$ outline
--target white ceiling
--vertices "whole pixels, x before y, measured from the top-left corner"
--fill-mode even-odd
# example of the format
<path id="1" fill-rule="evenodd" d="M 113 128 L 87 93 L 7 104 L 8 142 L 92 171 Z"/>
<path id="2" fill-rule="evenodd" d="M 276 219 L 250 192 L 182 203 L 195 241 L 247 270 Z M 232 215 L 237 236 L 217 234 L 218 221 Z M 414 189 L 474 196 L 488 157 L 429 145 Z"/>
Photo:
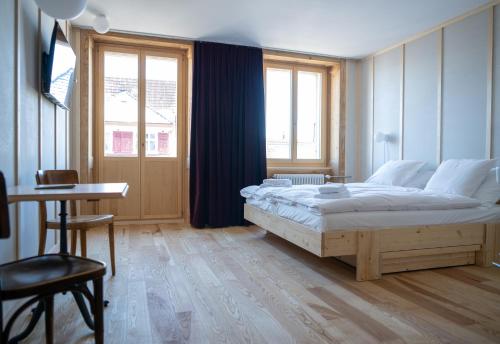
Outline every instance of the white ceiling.
<path id="1" fill-rule="evenodd" d="M 74 21 L 77 25 L 90 27 L 95 13 L 101 13 L 108 16 L 112 30 L 143 33 L 173 37 L 220 42 L 344 57 L 361 57 L 392 45 L 488 2 L 488 0 L 280 0 L 253 0 L 249 1 L 235 0 L 89 0 L 89 6 L 84 15 Z"/>

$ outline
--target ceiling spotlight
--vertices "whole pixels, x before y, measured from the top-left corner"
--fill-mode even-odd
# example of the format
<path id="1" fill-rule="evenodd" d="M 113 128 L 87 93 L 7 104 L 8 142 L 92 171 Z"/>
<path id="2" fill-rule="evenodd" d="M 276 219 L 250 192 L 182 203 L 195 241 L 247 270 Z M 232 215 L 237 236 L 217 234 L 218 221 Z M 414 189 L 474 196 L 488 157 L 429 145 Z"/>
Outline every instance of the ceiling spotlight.
<path id="1" fill-rule="evenodd" d="M 81 15 L 84 11 L 87 5 L 87 0 L 35 0 L 37 5 L 43 12 L 52 17 L 56 19 L 70 20 L 75 18 Z"/>
<path id="2" fill-rule="evenodd" d="M 106 16 L 104 15 L 96 15 L 96 16 L 93 21 L 93 27 L 95 31 L 101 34 L 104 34 L 108 32 L 110 28 L 109 22 Z"/>

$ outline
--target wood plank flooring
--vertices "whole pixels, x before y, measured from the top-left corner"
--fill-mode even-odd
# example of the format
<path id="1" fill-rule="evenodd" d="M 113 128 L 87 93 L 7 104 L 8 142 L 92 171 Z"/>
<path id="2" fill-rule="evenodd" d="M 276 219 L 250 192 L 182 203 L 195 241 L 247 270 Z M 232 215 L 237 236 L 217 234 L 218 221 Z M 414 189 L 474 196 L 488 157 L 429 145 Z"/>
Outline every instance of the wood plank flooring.
<path id="1" fill-rule="evenodd" d="M 112 279 L 109 271 L 105 283 L 105 298 L 111 302 L 105 313 L 106 343 L 396 343 L 500 343 L 500 269 L 471 266 L 384 275 L 382 280 L 371 282 L 355 282 L 355 270 L 332 258 L 321 259 L 271 234 L 266 234 L 256 227 L 201 230 L 163 225 L 116 226 L 117 275 Z M 55 317 L 57 343 L 93 343 L 93 334 L 86 327 L 70 295 L 57 295 Z M 89 256 L 109 262 L 106 231 L 97 230 L 89 233 Z M 43 320 L 25 343 L 43 343 Z M 26 313 L 17 326 L 18 331 L 30 318 Z"/>

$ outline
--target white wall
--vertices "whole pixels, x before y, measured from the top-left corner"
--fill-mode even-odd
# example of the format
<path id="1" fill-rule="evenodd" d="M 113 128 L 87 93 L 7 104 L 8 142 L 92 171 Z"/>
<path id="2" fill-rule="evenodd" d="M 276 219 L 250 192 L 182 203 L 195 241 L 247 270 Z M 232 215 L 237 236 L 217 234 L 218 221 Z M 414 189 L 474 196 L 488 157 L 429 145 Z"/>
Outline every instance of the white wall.
<path id="1" fill-rule="evenodd" d="M 443 68 L 442 155 L 443 159 L 464 157 L 465 158 L 486 158 L 486 111 L 488 43 L 488 12 L 483 12 L 446 27 L 443 33 Z"/>
<path id="2" fill-rule="evenodd" d="M 8 185 L 23 184 L 35 184 L 35 173 L 37 169 L 67 168 L 67 147 L 68 135 L 67 124 L 68 112 L 57 108 L 39 92 L 40 76 L 41 52 L 48 49 L 54 20 L 40 11 L 33 0 L 1 0 L 0 5 L 0 40 L 2 44 L 0 51 L 0 125 L 0 169 L 5 173 Z M 15 206 L 11 206 L 11 239 L 0 241 L 0 263 L 36 254 L 38 245 L 38 203 L 18 203 L 18 213 L 16 218 Z M 47 250 L 55 243 L 55 233 L 49 233 Z M 49 204 L 49 216 L 56 216 L 54 204 Z M 66 23 L 61 21 L 62 30 L 67 30 Z"/>
<path id="3" fill-rule="evenodd" d="M 358 63 L 358 84 L 356 89 L 358 98 L 358 138 L 356 142 L 357 159 L 356 164 L 356 176 L 355 181 L 364 181 L 371 173 L 372 160 L 373 142 L 371 138 L 373 129 L 373 59 L 369 58 Z"/>
<path id="4" fill-rule="evenodd" d="M 38 144 L 39 136 L 38 129 L 39 121 L 38 102 L 39 65 L 38 50 L 38 9 L 33 1 L 20 1 L 19 30 L 19 110 L 18 115 L 19 131 L 19 139 L 17 143 L 19 148 L 18 161 L 18 172 L 19 184 L 33 184 L 34 174 L 38 167 L 39 153 Z M 38 205 L 34 202 L 24 202 L 19 204 L 20 213 L 18 230 L 20 234 L 19 257 L 25 257 L 36 252 L 36 244 L 38 240 L 38 221 Z"/>
<path id="5" fill-rule="evenodd" d="M 2 48 L 0 51 L 0 84 L 0 169 L 4 174 L 8 184 L 12 186 L 15 182 L 16 175 L 14 163 L 15 159 L 15 123 L 16 119 L 15 112 L 15 102 L 14 98 L 15 92 L 14 72 L 15 68 L 14 54 L 15 46 L 15 2 L 12 0 L 8 1 L 0 1 L 0 21 L 1 25 L 0 32 L 0 42 L 2 42 Z M 4 262 L 16 257 L 16 233 L 14 232 L 9 240 L 0 240 L 0 262 Z M 12 228 L 16 224 L 14 216 L 14 206 L 10 206 L 10 211 Z"/>
<path id="6" fill-rule="evenodd" d="M 357 139 L 356 120 L 357 111 L 356 102 L 356 89 L 358 82 L 358 72 L 356 66 L 356 61 L 352 60 L 347 60 L 346 67 L 346 111 L 345 134 L 345 154 L 346 158 L 345 165 L 345 175 L 355 177 L 356 171 L 356 145 L 355 143 Z"/>
<path id="7" fill-rule="evenodd" d="M 434 166 L 437 162 L 437 150 L 438 88 L 439 60 L 438 47 L 440 38 L 439 33 L 435 32 L 427 36 L 405 45 L 404 78 L 404 98 L 403 155 L 404 159 L 423 160 Z"/>
<path id="8" fill-rule="evenodd" d="M 386 147 L 382 144 L 375 144 L 372 151 L 374 168 L 380 167 L 385 161 L 399 158 L 399 147 L 401 142 L 400 127 L 400 101 L 401 55 L 401 48 L 397 48 L 383 55 L 375 56 L 374 61 L 374 70 L 373 131 L 374 133 L 381 132 L 390 136 L 391 141 Z"/>
<path id="9" fill-rule="evenodd" d="M 356 142 L 358 155 L 357 174 L 362 181 L 383 163 L 383 143 L 375 143 L 372 136 L 379 131 L 389 134 L 394 138 L 388 145 L 388 155 L 385 160 L 401 158 L 423 160 L 434 166 L 444 159 L 455 158 L 481 158 L 500 157 L 500 67 L 500 5 L 463 18 L 463 19 L 388 51 L 365 58 L 357 63 L 360 84 L 357 88 L 359 137 Z M 494 52 L 493 68 L 489 68 L 488 60 L 492 48 Z M 490 30 L 490 17 L 494 12 L 494 36 Z M 493 110 L 489 112 L 488 98 L 491 89 Z"/>
<path id="10" fill-rule="evenodd" d="M 494 52 L 493 75 L 494 84 L 493 85 L 493 94 L 495 95 L 493 98 L 493 119 L 492 124 L 493 128 L 492 149 L 492 153 L 494 157 L 500 157 L 500 96 L 497 94 L 500 93 L 500 6 L 495 6 L 494 13 Z"/>

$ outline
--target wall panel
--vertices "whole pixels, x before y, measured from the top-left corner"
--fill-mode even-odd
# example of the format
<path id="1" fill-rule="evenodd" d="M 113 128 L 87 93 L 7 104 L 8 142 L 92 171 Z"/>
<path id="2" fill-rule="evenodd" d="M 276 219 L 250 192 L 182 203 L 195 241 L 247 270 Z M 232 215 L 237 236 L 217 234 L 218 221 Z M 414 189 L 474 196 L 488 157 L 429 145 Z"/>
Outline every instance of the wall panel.
<path id="1" fill-rule="evenodd" d="M 496 5 L 494 9 L 494 44 L 493 79 L 493 115 L 492 126 L 493 132 L 492 156 L 498 158 L 500 157 L 500 6 Z"/>
<path id="2" fill-rule="evenodd" d="M 42 145 L 41 150 L 42 157 L 41 162 L 41 169 L 55 169 L 55 109 L 54 104 L 44 97 L 42 97 L 41 102 L 42 102 L 41 113 L 41 125 L 42 129 L 41 136 L 41 141 Z M 54 19 L 48 16 L 42 12 L 41 17 L 41 50 L 44 52 L 49 52 L 51 36 L 54 24 Z"/>
<path id="3" fill-rule="evenodd" d="M 383 144 L 373 143 L 373 136 L 377 131 L 398 133 L 397 128 L 401 122 L 397 116 L 398 105 L 402 104 L 402 148 L 403 158 L 423 160 L 435 165 L 441 160 L 453 158 L 487 158 L 490 145 L 492 157 L 500 157 L 500 5 L 489 7 L 462 17 L 404 44 L 404 60 L 397 57 L 403 45 L 388 51 L 384 50 L 361 60 L 358 64 L 360 75 L 357 91 L 359 104 L 358 127 L 359 137 L 357 141 L 358 162 L 356 174 L 365 178 L 373 161 L 373 170 L 382 164 Z M 399 137 L 391 145 L 389 159 L 398 158 Z M 490 128 L 488 98 L 492 78 L 492 115 Z M 370 79 L 370 60 L 375 60 L 374 74 L 375 82 Z M 372 132 L 370 109 L 374 103 L 374 128 Z M 493 35 L 489 33 L 490 15 L 493 9 Z M 493 53 L 493 70 L 488 64 L 492 47 Z M 404 64 L 404 72 L 401 76 L 401 59 Z M 488 132 L 491 128 L 492 135 L 490 139 Z"/>
<path id="4" fill-rule="evenodd" d="M 346 117 L 345 140 L 345 159 L 346 163 L 345 168 L 345 174 L 354 177 L 356 166 L 356 149 L 355 151 L 356 143 L 356 106 L 355 91 L 357 76 L 356 62 L 348 60 L 346 64 Z"/>
<path id="5" fill-rule="evenodd" d="M 444 28 L 443 45 L 443 95 L 442 102 L 443 106 L 442 129 L 442 159 L 459 158 L 486 158 L 486 97 L 488 42 L 488 13 L 486 11 L 472 16 Z"/>
<path id="6" fill-rule="evenodd" d="M 62 167 L 66 167 L 66 144 L 68 135 L 66 123 L 66 112 L 62 110 L 60 134 L 63 138 L 56 144 L 56 107 L 40 94 L 40 61 L 41 51 L 48 49 L 54 20 L 40 12 L 33 0 L 1 0 L 0 5 L 0 22 L 2 26 L 0 33 L 0 42 L 2 42 L 0 72 L 0 169 L 6 173 L 9 185 L 35 183 L 35 173 L 38 168 L 54 169 L 56 165 L 56 154 L 60 154 Z M 33 202 L 18 203 L 16 214 L 15 206 L 11 206 L 10 213 L 12 223 L 17 225 L 12 227 L 12 239 L 0 241 L 0 264 L 14 259 L 36 254 L 38 246 L 38 204 Z M 48 238 L 47 249 L 51 249 L 55 237 L 52 233 Z M 55 213 L 53 203 L 49 208 L 49 215 L 54 217 Z M 63 27 L 67 26 L 63 21 Z"/>
<path id="7" fill-rule="evenodd" d="M 358 126 L 357 154 L 358 160 L 356 164 L 357 168 L 356 181 L 363 181 L 371 175 L 372 149 L 373 143 L 371 139 L 372 131 L 373 104 L 372 103 L 372 73 L 373 71 L 372 58 L 368 58 L 358 62 L 358 68 L 359 82 L 358 89 L 359 103 L 358 107 L 360 124 Z"/>
<path id="8" fill-rule="evenodd" d="M 1 106 L 0 113 L 0 169 L 4 174 L 8 185 L 13 185 L 15 182 L 15 124 L 16 120 L 15 111 L 15 90 L 14 86 L 15 70 L 15 0 L 4 0 L 0 2 L 0 22 L 2 26 L 0 33 L 0 42 L 2 42 L 2 49 L 0 49 L 0 83 L 0 102 Z M 0 240 L 0 262 L 3 262 L 15 259 L 16 253 L 16 239 L 14 210 L 14 206 L 11 206 L 11 219 L 12 229 L 11 238 L 7 240 Z"/>
<path id="9" fill-rule="evenodd" d="M 46 98 L 42 96 L 41 101 L 41 142 L 41 169 L 55 169 L 55 153 L 56 149 L 55 138 L 55 105 Z M 42 12 L 41 15 L 41 25 L 40 29 L 41 49 L 44 52 L 48 52 L 50 47 L 50 42 L 54 23 L 54 19 Z M 47 215 L 52 218 L 56 216 L 55 202 L 47 202 Z M 54 233 L 48 234 L 47 245 L 54 244 Z"/>
<path id="10" fill-rule="evenodd" d="M 34 1 L 20 1 L 19 36 L 20 72 L 20 81 L 19 141 L 19 158 L 18 163 L 20 184 L 34 184 L 34 174 L 38 167 L 38 124 L 38 92 L 39 86 L 38 70 L 39 66 L 38 51 L 38 9 Z M 20 257 L 30 256 L 37 252 L 38 232 L 38 205 L 33 202 L 20 202 L 19 236 L 20 243 Z"/>
<path id="11" fill-rule="evenodd" d="M 400 94 L 401 62 L 401 48 L 397 48 L 380 55 L 376 56 L 374 62 L 375 71 L 374 76 L 374 129 L 373 133 L 381 132 L 390 135 L 391 139 L 384 148 L 384 143 L 380 143 L 374 142 L 373 151 L 373 169 L 375 170 L 381 166 L 386 161 L 399 158 L 400 132 Z"/>
<path id="12" fill-rule="evenodd" d="M 66 169 L 66 124 L 67 126 L 66 119 L 66 111 L 60 107 L 56 107 L 56 112 L 55 119 L 56 123 L 55 127 L 56 149 L 56 169 Z"/>
<path id="13" fill-rule="evenodd" d="M 404 85 L 404 118 L 403 155 L 404 159 L 427 161 L 432 166 L 436 165 L 437 128 L 438 80 L 437 76 L 440 53 L 438 45 L 439 32 L 434 32 L 422 38 L 407 44 L 405 48 Z"/>

